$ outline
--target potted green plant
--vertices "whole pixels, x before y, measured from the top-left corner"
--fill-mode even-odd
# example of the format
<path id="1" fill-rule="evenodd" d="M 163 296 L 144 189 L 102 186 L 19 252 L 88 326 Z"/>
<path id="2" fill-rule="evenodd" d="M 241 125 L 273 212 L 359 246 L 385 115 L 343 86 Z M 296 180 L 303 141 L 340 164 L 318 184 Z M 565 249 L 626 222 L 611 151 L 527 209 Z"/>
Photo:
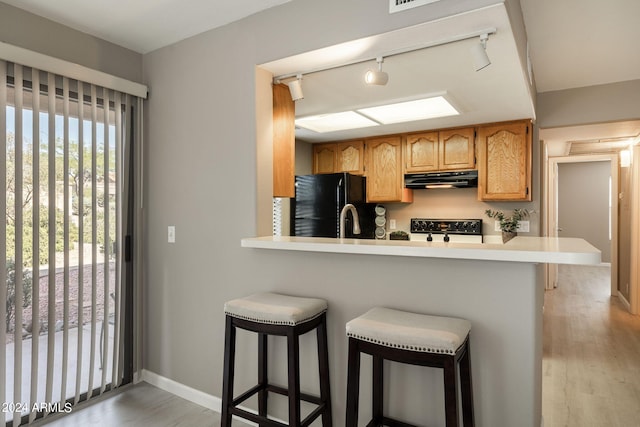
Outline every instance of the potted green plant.
<path id="1" fill-rule="evenodd" d="M 485 213 L 488 217 L 497 219 L 500 224 L 500 228 L 502 232 L 502 237 L 503 243 L 505 243 L 517 235 L 518 222 L 529 217 L 529 212 L 525 209 L 515 209 L 512 215 L 508 216 L 501 211 L 495 211 L 488 208 Z"/>

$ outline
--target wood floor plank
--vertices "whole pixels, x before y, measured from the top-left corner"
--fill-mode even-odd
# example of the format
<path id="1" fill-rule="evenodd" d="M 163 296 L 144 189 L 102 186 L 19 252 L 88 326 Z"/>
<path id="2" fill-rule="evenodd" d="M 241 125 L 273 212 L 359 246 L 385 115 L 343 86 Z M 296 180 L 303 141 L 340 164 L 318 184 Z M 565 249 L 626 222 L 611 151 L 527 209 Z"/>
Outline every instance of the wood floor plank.
<path id="1" fill-rule="evenodd" d="M 610 296 L 610 269 L 606 266 L 560 266 L 558 288 L 545 293 L 543 353 L 543 416 L 546 427 L 619 427 L 640 426 L 640 317 L 630 315 L 618 298 Z"/>
<path id="2" fill-rule="evenodd" d="M 88 405 L 69 414 L 51 421 L 43 420 L 47 427 L 123 426 L 130 427 L 138 426 L 161 427 L 196 427 L 220 426 L 220 417 L 218 413 L 166 392 L 146 383 L 140 383 L 101 401 Z M 238 427 L 243 424 L 237 423 Z"/>

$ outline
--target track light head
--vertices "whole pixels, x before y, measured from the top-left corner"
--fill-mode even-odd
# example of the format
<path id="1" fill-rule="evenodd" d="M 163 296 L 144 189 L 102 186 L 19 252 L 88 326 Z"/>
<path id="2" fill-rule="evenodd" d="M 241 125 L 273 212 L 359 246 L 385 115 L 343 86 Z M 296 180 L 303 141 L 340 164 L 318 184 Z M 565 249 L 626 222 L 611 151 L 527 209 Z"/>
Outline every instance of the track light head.
<path id="1" fill-rule="evenodd" d="M 386 85 L 389 79 L 388 73 L 382 71 L 383 58 L 379 56 L 376 60 L 378 64 L 378 70 L 368 70 L 365 75 L 365 82 L 370 85 Z"/>
<path id="2" fill-rule="evenodd" d="M 486 67 L 491 64 L 491 62 L 486 52 L 486 47 L 487 41 L 489 37 L 488 34 L 481 34 L 479 43 L 475 44 L 471 47 L 471 54 L 474 66 L 475 71 L 478 71 Z"/>
<path id="3" fill-rule="evenodd" d="M 286 84 L 288 85 L 292 100 L 295 101 L 305 98 L 302 89 L 302 76 L 303 75 L 299 74 L 296 76 L 296 80 L 294 80 Z"/>

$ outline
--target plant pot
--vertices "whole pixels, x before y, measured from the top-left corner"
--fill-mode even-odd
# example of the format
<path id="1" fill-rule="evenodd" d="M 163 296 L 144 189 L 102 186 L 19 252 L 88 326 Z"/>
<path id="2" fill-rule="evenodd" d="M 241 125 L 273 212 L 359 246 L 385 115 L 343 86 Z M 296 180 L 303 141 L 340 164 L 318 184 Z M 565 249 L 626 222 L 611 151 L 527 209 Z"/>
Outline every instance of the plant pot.
<path id="1" fill-rule="evenodd" d="M 502 239 L 503 243 L 506 243 L 510 240 L 517 236 L 517 232 L 503 231 L 502 232 Z"/>

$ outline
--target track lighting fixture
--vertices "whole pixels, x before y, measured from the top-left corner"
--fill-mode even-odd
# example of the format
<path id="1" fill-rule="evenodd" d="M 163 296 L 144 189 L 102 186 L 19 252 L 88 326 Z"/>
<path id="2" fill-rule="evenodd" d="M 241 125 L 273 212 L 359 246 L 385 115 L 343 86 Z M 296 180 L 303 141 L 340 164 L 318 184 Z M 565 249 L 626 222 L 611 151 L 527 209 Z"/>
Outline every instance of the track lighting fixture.
<path id="1" fill-rule="evenodd" d="M 292 100 L 295 101 L 305 98 L 302 89 L 302 74 L 297 74 L 296 79 L 288 83 L 287 84 L 289 88 Z"/>
<path id="2" fill-rule="evenodd" d="M 480 39 L 479 43 L 475 44 L 471 48 L 471 53 L 475 71 L 478 71 L 486 67 L 491 64 L 491 62 L 486 52 L 486 46 L 489 35 L 487 34 L 480 35 Z"/>
<path id="3" fill-rule="evenodd" d="M 365 75 L 365 82 L 370 85 L 386 85 L 388 81 L 389 77 L 387 73 L 382 71 L 383 57 L 377 57 L 376 60 L 378 64 L 378 70 L 368 70 Z"/>

